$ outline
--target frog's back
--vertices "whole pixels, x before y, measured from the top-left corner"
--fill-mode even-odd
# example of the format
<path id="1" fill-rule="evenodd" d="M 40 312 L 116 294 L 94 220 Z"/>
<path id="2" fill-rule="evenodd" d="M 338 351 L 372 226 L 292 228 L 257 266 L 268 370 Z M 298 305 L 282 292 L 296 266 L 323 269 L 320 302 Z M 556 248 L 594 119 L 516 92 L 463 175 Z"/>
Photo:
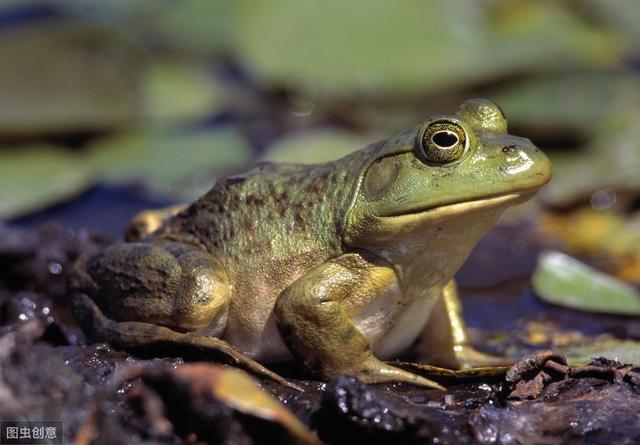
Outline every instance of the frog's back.
<path id="1" fill-rule="evenodd" d="M 224 266 L 232 288 L 232 295 L 224 338 L 251 356 L 276 358 L 286 350 L 277 332 L 272 312 L 276 300 L 283 290 L 314 267 L 343 253 L 342 229 L 365 161 L 361 150 L 345 158 L 327 164 L 313 165 L 263 163 L 242 174 L 220 179 L 209 192 L 166 223 L 156 236 L 199 245 L 217 257 Z"/>
<path id="2" fill-rule="evenodd" d="M 337 196 L 328 196 L 330 187 L 336 186 L 330 167 L 296 164 L 261 163 L 244 173 L 219 179 L 209 192 L 170 220 L 161 231 L 161 236 L 199 244 L 209 252 L 221 257 L 230 266 L 237 266 L 264 254 L 275 258 L 296 252 L 300 244 L 307 238 L 317 239 L 321 232 L 335 234 L 338 214 L 336 215 Z M 320 244 L 329 244 L 335 247 L 335 240 L 324 238 Z"/>
<path id="3" fill-rule="evenodd" d="M 279 292 L 310 268 L 340 253 L 343 249 L 341 235 L 342 227 L 358 177 L 358 166 L 345 168 L 344 160 L 318 165 L 260 163 L 243 174 L 221 178 L 209 192 L 170 220 L 155 236 L 199 245 L 219 258 L 224 265 L 231 281 L 239 294 L 239 286 L 253 295 L 265 297 Z M 251 278 L 251 283 L 244 283 L 247 276 Z"/>

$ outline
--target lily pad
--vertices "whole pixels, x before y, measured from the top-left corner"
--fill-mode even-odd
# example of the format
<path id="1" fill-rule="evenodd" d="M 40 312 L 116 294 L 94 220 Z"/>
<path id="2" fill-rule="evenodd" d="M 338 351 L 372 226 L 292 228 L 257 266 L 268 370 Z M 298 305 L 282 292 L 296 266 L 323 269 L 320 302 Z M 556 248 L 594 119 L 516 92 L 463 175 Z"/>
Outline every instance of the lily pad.
<path id="1" fill-rule="evenodd" d="M 560 351 L 566 356 L 567 360 L 570 364 L 586 364 L 590 362 L 592 358 L 603 356 L 617 361 L 621 363 L 636 364 L 640 363 L 640 343 L 629 340 L 620 340 L 609 338 L 605 338 L 600 340 L 597 340 L 588 345 L 570 348 Z"/>
<path id="2" fill-rule="evenodd" d="M 151 38 L 169 48 L 188 53 L 205 56 L 217 52 L 225 47 L 228 39 L 230 22 L 229 15 L 234 2 L 230 0 L 182 0 L 178 2 L 168 2 L 159 7 L 157 2 L 151 2 L 152 11 L 143 18 L 141 30 L 146 30 Z M 133 22 L 133 31 L 139 26 Z M 120 2 L 128 4 L 133 2 Z"/>
<path id="3" fill-rule="evenodd" d="M 554 168 L 554 178 L 542 192 L 542 197 L 546 202 L 558 205 L 566 204 L 577 196 L 590 195 L 600 190 L 609 189 L 640 189 L 640 177 L 637 173 L 640 165 L 640 127 L 636 124 L 640 118 L 640 77 L 634 77 L 633 88 L 628 88 L 616 98 L 609 108 L 604 107 L 607 113 L 598 121 L 593 123 L 593 136 L 584 150 L 561 153 L 552 157 Z"/>
<path id="4" fill-rule="evenodd" d="M 163 50 L 187 55 L 206 56 L 219 51 L 227 42 L 229 22 L 229 10 L 233 3 L 229 0 L 182 0 L 178 2 L 164 2 L 160 4 L 155 0 L 112 0 L 104 2 L 97 2 L 93 0 L 57 0 L 56 5 L 60 8 L 90 20 L 108 21 L 116 23 L 127 28 L 141 40 Z"/>
<path id="5" fill-rule="evenodd" d="M 546 301 L 555 304 L 585 311 L 627 315 L 640 315 L 640 294 L 631 286 L 597 270 L 565 254 L 555 251 L 547 251 L 540 255 L 538 266 L 533 276 L 533 286 L 536 294 Z"/>
<path id="6" fill-rule="evenodd" d="M 156 192 L 169 196 L 187 199 L 196 197 L 211 187 L 216 176 L 236 171 L 247 165 L 252 154 L 244 138 L 233 128 L 214 128 L 194 132 L 174 133 L 161 131 L 127 135 L 106 140 L 95 144 L 87 160 L 93 167 L 99 177 L 113 181 L 127 181 L 136 178 Z"/>
<path id="7" fill-rule="evenodd" d="M 582 4 L 591 15 L 598 18 L 608 26 L 624 33 L 625 42 L 629 47 L 629 52 L 640 50 L 640 8 L 635 0 L 612 0 L 608 1 L 592 0 L 585 0 Z"/>
<path id="8" fill-rule="evenodd" d="M 147 186 L 151 191 L 177 199 L 192 199 L 207 191 L 213 184 L 218 176 L 237 171 L 248 165 L 251 158 L 251 152 L 245 139 L 233 128 L 216 128 L 184 133 L 161 131 L 127 134 L 102 140 L 93 144 L 87 151 L 73 152 L 60 147 L 48 146 L 25 146 L 18 148 L 6 147 L 0 151 L 0 217 L 7 218 L 24 214 L 29 211 L 59 202 L 76 194 L 98 181 L 117 182 L 137 181 Z"/>
<path id="9" fill-rule="evenodd" d="M 149 124 L 160 128 L 174 126 L 210 115 L 220 103 L 219 93 L 213 80 L 203 67 L 173 62 L 157 62 L 152 65 L 145 75 L 143 89 L 145 119 Z"/>
<path id="10" fill-rule="evenodd" d="M 499 104 L 511 122 L 521 126 L 548 131 L 556 131 L 569 130 L 588 135 L 598 128 L 600 121 L 605 118 L 616 101 L 637 91 L 640 86 L 640 76 L 628 74 L 615 74 L 603 72 L 587 72 L 583 71 L 569 74 L 538 76 L 515 83 L 488 95 Z"/>
<path id="11" fill-rule="evenodd" d="M 367 145 L 368 141 L 366 139 L 349 132 L 338 130 L 316 130 L 284 137 L 274 144 L 263 156 L 262 160 L 276 162 L 288 162 L 309 164 L 322 163 L 338 159 L 350 153 Z"/>
<path id="12" fill-rule="evenodd" d="M 586 206 L 567 212 L 549 212 L 538 219 L 538 225 L 544 235 L 553 237 L 561 241 L 564 249 L 568 252 L 606 259 L 606 266 L 605 271 L 628 282 L 640 284 L 640 212 L 629 216 L 613 211 L 605 211 L 611 206 L 615 204 L 616 194 L 611 190 L 603 190 L 593 194 L 591 206 Z"/>
<path id="13" fill-rule="evenodd" d="M 51 20 L 34 26 L 22 26 L 3 30 L 0 34 L 0 60 L 4 61 L 0 74 L 0 103 L 8 104 L 0 108 L 0 137 L 30 137 L 34 135 L 65 134 L 76 132 L 102 132 L 133 126 L 139 114 L 137 91 L 141 61 L 138 50 L 117 30 L 104 25 L 95 25 L 67 20 Z"/>
<path id="14" fill-rule="evenodd" d="M 462 0 L 439 0 L 426 3 L 415 0 L 394 3 L 392 8 L 383 0 L 355 0 L 348 2 L 333 0 L 314 2 L 294 0 L 244 0 L 235 2 L 234 15 L 233 42 L 240 57 L 263 83 L 274 83 L 323 93 L 340 94 L 366 93 L 376 95 L 422 91 L 434 91 L 496 78 L 510 73 L 546 69 L 554 66 L 609 65 L 617 63 L 620 51 L 614 34 L 588 23 L 558 2 L 469 2 Z"/>
<path id="15" fill-rule="evenodd" d="M 90 167 L 84 163 L 73 154 L 59 147 L 47 146 L 29 146 L 18 149 L 6 149 L 0 150 L 0 218 L 6 218 L 19 215 L 38 207 L 71 197 L 92 182 L 93 175 Z"/>

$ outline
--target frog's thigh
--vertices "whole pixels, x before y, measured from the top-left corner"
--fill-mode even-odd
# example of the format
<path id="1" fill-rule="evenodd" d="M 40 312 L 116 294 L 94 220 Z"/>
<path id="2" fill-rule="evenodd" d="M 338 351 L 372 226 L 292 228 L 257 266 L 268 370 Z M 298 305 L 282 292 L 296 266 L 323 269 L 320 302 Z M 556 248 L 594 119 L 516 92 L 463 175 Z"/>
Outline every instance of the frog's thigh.
<path id="1" fill-rule="evenodd" d="M 102 253 L 88 262 L 85 270 L 95 285 L 93 298 L 106 315 L 118 321 L 140 321 L 159 324 L 187 331 L 200 330 L 210 335 L 217 335 L 223 330 L 226 323 L 230 293 L 226 274 L 219 260 L 207 252 L 190 245 L 178 243 L 121 243 L 109 247 Z"/>
<path id="2" fill-rule="evenodd" d="M 108 342 L 115 348 L 138 352 L 148 352 L 165 354 L 227 363 L 244 369 L 256 375 L 273 380 L 285 386 L 300 390 L 297 385 L 288 381 L 257 362 L 247 357 L 221 339 L 191 332 L 185 333 L 175 331 L 166 327 L 151 323 L 136 321 L 115 321 L 107 318 L 90 297 L 83 293 L 76 293 L 73 298 L 74 312 L 80 321 L 88 335 L 95 340 Z"/>
<path id="3" fill-rule="evenodd" d="M 277 323 L 282 336 L 289 348 L 308 370 L 327 380 L 341 374 L 354 375 L 366 382 L 371 383 L 401 381 L 422 386 L 440 388 L 437 384 L 424 378 L 382 362 L 374 357 L 371 346 L 365 337 L 351 320 L 347 308 L 354 305 L 349 299 L 358 294 L 357 289 L 362 286 L 367 286 L 371 279 L 371 268 L 362 266 L 356 255 L 345 255 L 316 267 L 288 287 L 279 297 L 274 308 Z"/>
<path id="4" fill-rule="evenodd" d="M 420 337 L 418 348 L 420 355 L 420 361 L 430 364 L 455 369 L 482 366 L 490 366 L 503 365 L 513 363 L 508 359 L 489 355 L 476 350 L 470 345 L 462 315 L 462 308 L 455 281 L 451 280 L 443 289 L 440 297 L 434 306 L 429 319 Z"/>

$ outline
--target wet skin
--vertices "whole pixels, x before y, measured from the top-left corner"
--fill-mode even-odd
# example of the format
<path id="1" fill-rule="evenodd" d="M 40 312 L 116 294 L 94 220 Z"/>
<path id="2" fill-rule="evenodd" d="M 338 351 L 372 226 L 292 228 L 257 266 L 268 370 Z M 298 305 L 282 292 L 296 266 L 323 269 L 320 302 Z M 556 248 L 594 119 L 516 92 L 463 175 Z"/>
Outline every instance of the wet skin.
<path id="1" fill-rule="evenodd" d="M 468 346 L 453 276 L 478 241 L 507 207 L 524 202 L 551 178 L 550 160 L 527 139 L 507 134 L 506 121 L 500 109 L 489 101 L 477 99 L 465 101 L 455 115 L 433 117 L 423 124 L 362 149 L 336 161 L 320 165 L 260 164 L 243 174 L 220 179 L 208 193 L 190 205 L 142 213 L 133 220 L 125 242 L 113 245 L 94 257 L 80 259 L 76 266 L 74 310 L 89 337 L 126 349 L 166 347 L 190 348 L 286 383 L 260 364 L 295 359 L 319 379 L 330 379 L 341 374 L 352 374 L 369 383 L 397 381 L 438 388 L 436 383 L 383 362 L 398 355 L 419 339 L 425 345 L 429 363 L 452 367 L 494 364 L 495 360 Z"/>

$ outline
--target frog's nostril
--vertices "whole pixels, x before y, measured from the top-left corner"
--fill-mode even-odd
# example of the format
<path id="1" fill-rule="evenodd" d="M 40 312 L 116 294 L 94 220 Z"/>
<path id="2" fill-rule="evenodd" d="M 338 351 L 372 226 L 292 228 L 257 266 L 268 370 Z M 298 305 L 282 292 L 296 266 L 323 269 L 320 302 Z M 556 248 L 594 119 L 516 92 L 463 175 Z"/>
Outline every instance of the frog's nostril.
<path id="1" fill-rule="evenodd" d="M 510 153 L 515 151 L 517 147 L 515 146 L 517 145 L 509 144 L 504 146 L 503 145 L 502 152 L 505 153 Z"/>

